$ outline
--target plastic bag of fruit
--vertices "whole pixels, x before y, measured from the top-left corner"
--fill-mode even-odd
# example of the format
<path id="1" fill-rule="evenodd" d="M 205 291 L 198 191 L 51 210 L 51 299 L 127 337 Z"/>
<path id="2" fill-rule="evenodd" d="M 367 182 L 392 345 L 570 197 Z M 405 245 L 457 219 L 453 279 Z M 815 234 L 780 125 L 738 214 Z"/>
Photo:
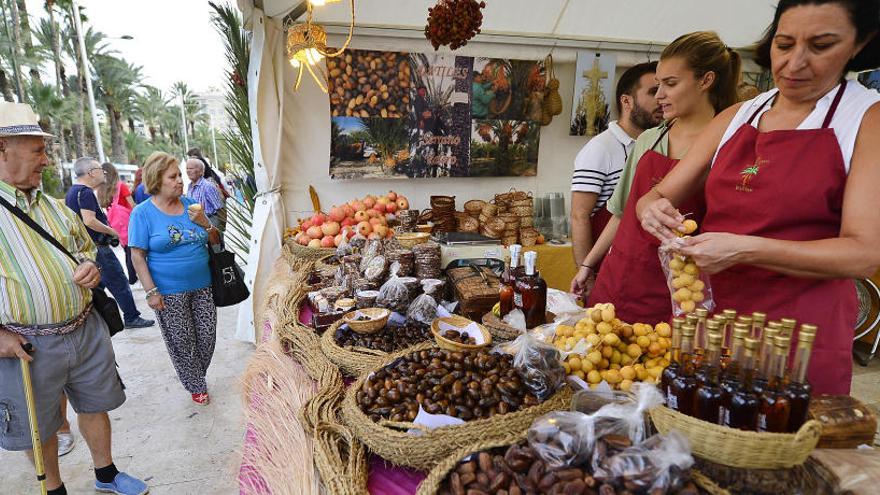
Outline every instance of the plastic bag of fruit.
<path id="1" fill-rule="evenodd" d="M 671 302 L 674 316 L 681 316 L 692 312 L 699 307 L 711 312 L 715 306 L 708 274 L 704 273 L 691 258 L 680 254 L 678 250 L 682 245 L 681 237 L 662 243 L 658 250 L 661 266 L 665 274 L 671 297 Z M 696 223 L 687 223 L 693 221 L 686 221 L 685 226 L 693 233 L 696 228 Z"/>
<path id="2" fill-rule="evenodd" d="M 687 472 L 694 462 L 688 440 L 674 430 L 667 435 L 655 435 L 642 442 L 601 460 L 595 468 L 594 476 L 598 481 L 611 484 L 635 493 L 649 492 L 654 493 L 670 493 L 680 489 L 689 478 Z"/>
<path id="3" fill-rule="evenodd" d="M 379 240 L 371 239 L 373 240 L 367 240 L 361 252 L 362 255 L 360 267 L 360 272 L 362 273 L 369 267 L 371 262 L 376 256 L 384 254 L 383 243 Z"/>
<path id="4" fill-rule="evenodd" d="M 631 388 L 631 392 L 635 395 L 635 403 L 626 403 L 610 402 L 594 413 L 598 416 L 615 418 L 621 420 L 625 426 L 625 435 L 634 443 L 639 443 L 646 440 L 651 430 L 650 421 L 646 413 L 651 409 L 664 405 L 664 397 L 655 385 L 642 383 L 634 383 Z"/>
<path id="5" fill-rule="evenodd" d="M 408 308 L 406 313 L 407 321 L 411 322 L 415 322 L 426 325 L 430 325 L 437 316 L 437 311 L 438 305 L 436 300 L 431 296 L 427 294 L 422 294 L 415 298 Z"/>
<path id="6" fill-rule="evenodd" d="M 524 333 L 512 341 L 499 344 L 494 348 L 492 352 L 510 354 L 514 356 L 514 365 L 519 373 L 524 385 L 542 401 L 549 397 L 564 385 L 566 373 L 561 363 L 560 354 L 556 348 L 541 341 L 529 333 Z"/>
<path id="7" fill-rule="evenodd" d="M 386 308 L 398 313 L 405 314 L 408 308 L 409 302 L 409 290 L 405 284 L 397 274 L 395 268 L 397 264 L 396 262 L 392 264 L 391 275 L 387 281 L 380 287 L 377 299 L 377 304 L 381 307 Z"/>

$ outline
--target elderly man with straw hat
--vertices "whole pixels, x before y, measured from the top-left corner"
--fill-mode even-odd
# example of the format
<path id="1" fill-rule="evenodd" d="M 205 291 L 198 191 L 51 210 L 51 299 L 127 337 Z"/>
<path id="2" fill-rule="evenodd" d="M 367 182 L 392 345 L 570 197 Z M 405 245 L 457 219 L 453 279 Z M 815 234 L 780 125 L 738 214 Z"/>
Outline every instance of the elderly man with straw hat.
<path id="1" fill-rule="evenodd" d="M 96 476 L 95 489 L 102 492 L 139 495 L 149 492 L 145 483 L 116 469 L 111 454 L 111 426 L 107 412 L 120 406 L 125 400 L 122 383 L 115 366 L 115 357 L 107 327 L 101 316 L 93 310 L 90 289 L 98 286 L 101 276 L 95 261 L 95 246 L 78 217 L 61 201 L 43 194 L 40 188 L 42 170 L 48 165 L 45 139 L 54 137 L 42 131 L 33 110 L 26 104 L 0 102 L 0 247 L 0 339 L 0 448 L 31 453 L 32 446 L 19 358 L 30 362 L 37 421 L 46 471 L 46 485 L 49 494 L 67 494 L 59 470 L 57 432 L 62 422 L 60 403 L 63 391 L 77 413 L 80 430 L 91 451 Z M 63 246 L 78 262 L 74 261 L 16 215 L 23 213 Z M 32 349 L 31 355 L 23 350 L 28 342 Z"/>

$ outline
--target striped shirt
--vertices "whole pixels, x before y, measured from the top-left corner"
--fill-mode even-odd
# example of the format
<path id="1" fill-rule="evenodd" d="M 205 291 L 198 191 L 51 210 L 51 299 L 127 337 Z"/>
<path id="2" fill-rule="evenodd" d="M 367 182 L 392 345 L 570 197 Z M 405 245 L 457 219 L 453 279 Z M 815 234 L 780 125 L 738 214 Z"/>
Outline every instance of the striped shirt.
<path id="1" fill-rule="evenodd" d="M 618 125 L 616 121 L 612 121 L 606 130 L 589 140 L 585 146 L 580 150 L 575 159 L 572 181 L 572 192 L 594 193 L 598 196 L 591 215 L 603 208 L 608 200 L 612 195 L 625 163 L 635 141 Z"/>
<path id="2" fill-rule="evenodd" d="M 219 189 L 214 183 L 203 177 L 197 181 L 190 184 L 187 196 L 197 201 L 203 206 L 206 216 L 214 215 L 219 210 L 224 207 L 223 199 Z"/>
<path id="3" fill-rule="evenodd" d="M 0 214 L 0 324 L 14 324 L 22 326 L 52 325 L 66 322 L 79 316 L 91 301 L 91 291 L 75 284 L 72 279 L 76 264 L 41 236 L 2 207 Z M 0 195 L 11 204 L 16 205 L 57 239 L 76 257 L 95 259 L 96 248 L 78 217 L 62 201 L 48 196 L 37 190 L 29 198 L 22 192 L 0 180 Z"/>

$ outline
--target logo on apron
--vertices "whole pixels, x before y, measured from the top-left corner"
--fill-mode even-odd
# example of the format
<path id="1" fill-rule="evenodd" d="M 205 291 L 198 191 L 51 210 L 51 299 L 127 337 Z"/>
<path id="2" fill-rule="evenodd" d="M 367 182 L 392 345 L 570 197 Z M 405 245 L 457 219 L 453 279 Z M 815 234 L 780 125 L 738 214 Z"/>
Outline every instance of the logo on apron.
<path id="1" fill-rule="evenodd" d="M 736 186 L 736 191 L 747 192 L 752 192 L 753 190 L 751 186 L 752 181 L 757 177 L 762 165 L 765 167 L 769 160 L 757 158 L 754 164 L 746 167 L 740 173 L 741 179 L 740 183 Z"/>

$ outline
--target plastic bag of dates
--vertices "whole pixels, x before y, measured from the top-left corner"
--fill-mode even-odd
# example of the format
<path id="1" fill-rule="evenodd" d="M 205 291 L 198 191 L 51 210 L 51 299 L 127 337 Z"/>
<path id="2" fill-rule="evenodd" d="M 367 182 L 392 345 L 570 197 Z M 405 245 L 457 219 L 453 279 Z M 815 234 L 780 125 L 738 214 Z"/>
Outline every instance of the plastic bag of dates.
<path id="1" fill-rule="evenodd" d="M 394 274 L 380 287 L 377 303 L 380 307 L 386 308 L 398 313 L 405 314 L 409 304 L 409 290 L 403 280 Z"/>
<path id="2" fill-rule="evenodd" d="M 619 489 L 627 490 L 633 493 L 674 493 L 682 489 L 688 478 L 688 470 L 694 462 L 687 439 L 675 431 L 671 431 L 668 435 L 655 435 L 641 443 L 627 448 L 612 455 L 606 455 L 601 459 L 602 453 L 597 450 L 594 465 L 598 464 L 594 471 L 594 477 L 599 481 L 611 484 Z"/>
<path id="3" fill-rule="evenodd" d="M 514 365 L 521 375 L 524 385 L 530 389 L 539 399 L 544 400 L 549 397 L 564 385 L 566 373 L 561 363 L 561 357 L 559 351 L 553 346 L 540 341 L 529 333 L 524 333 L 512 341 L 500 344 L 494 347 L 493 352 L 510 354 L 514 356 Z"/>
<path id="4" fill-rule="evenodd" d="M 415 298 L 415 299 L 408 307 L 406 316 L 408 322 L 414 322 L 426 325 L 430 325 L 437 316 L 437 302 L 431 295 L 423 294 Z"/>

